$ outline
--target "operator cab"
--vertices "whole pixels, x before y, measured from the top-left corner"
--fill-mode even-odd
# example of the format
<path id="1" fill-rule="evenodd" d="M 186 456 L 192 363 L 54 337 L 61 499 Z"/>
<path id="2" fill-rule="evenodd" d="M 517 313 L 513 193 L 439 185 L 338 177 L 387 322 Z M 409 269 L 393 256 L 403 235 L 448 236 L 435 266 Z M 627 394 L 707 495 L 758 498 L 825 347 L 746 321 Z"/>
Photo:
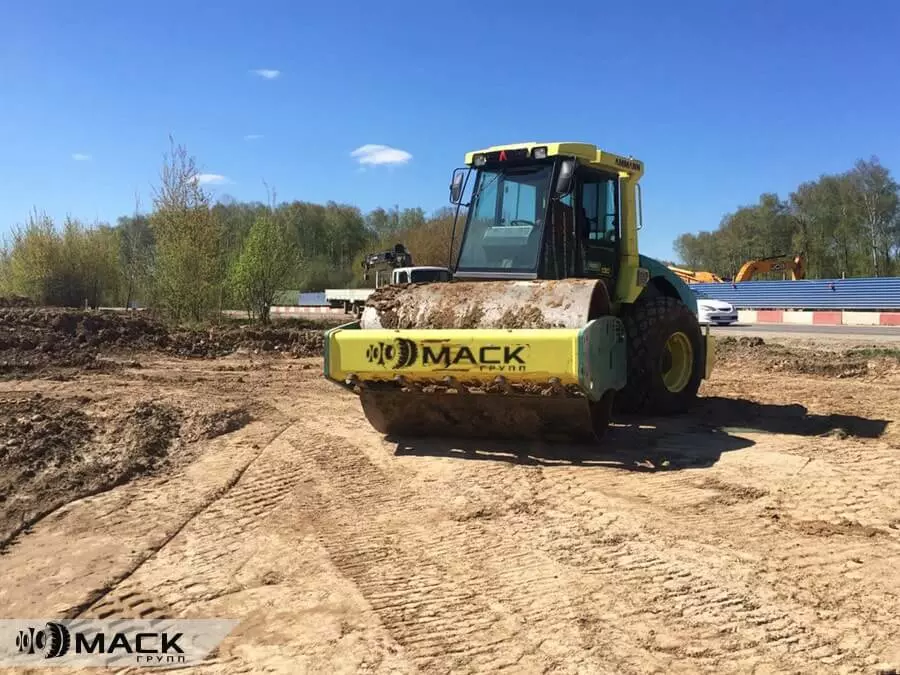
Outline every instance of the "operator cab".
<path id="1" fill-rule="evenodd" d="M 537 158 L 526 149 L 484 153 L 475 162 L 475 176 L 459 254 L 453 276 L 462 279 L 526 279 L 601 278 L 611 287 L 618 273 L 620 236 L 620 179 L 618 173 L 565 155 Z M 455 172 L 451 192 L 463 182 Z"/>
<path id="2" fill-rule="evenodd" d="M 393 269 L 392 277 L 392 284 L 420 283 L 449 281 L 451 277 L 450 270 L 444 267 L 424 266 L 416 266 Z"/>

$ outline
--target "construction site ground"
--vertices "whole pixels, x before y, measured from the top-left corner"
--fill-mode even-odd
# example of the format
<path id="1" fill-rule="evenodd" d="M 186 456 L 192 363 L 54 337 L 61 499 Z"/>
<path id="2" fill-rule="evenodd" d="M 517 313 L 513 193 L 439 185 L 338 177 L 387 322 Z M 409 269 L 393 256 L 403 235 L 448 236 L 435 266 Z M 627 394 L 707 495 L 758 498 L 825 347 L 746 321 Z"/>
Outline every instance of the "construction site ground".
<path id="1" fill-rule="evenodd" d="M 851 336 L 849 342 L 743 337 L 723 341 L 714 378 L 704 384 L 695 413 L 672 419 L 616 420 L 602 447 L 590 448 L 518 443 L 461 443 L 383 438 L 368 425 L 354 396 L 321 378 L 321 330 L 305 327 L 170 334 L 150 321 L 117 317 L 97 321 L 86 314 L 7 309 L 0 324 L 0 611 L 4 618 L 234 618 L 240 622 L 199 673 L 347 673 L 868 673 L 900 665 L 900 351 Z"/>

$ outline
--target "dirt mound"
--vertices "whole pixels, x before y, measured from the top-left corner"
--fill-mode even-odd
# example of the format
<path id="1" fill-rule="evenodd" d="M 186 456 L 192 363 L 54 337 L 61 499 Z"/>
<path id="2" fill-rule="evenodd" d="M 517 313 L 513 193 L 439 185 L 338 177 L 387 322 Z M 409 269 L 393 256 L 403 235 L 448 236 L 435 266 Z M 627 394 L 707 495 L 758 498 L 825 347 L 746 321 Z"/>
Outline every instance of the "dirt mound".
<path id="1" fill-rule="evenodd" d="M 760 337 L 729 337 L 716 340 L 716 357 L 718 362 L 727 365 L 745 365 L 752 363 L 755 367 L 772 372 L 784 372 L 841 378 L 874 377 L 897 371 L 900 366 L 900 350 L 880 347 L 861 347 L 839 350 L 790 346 L 766 342 Z"/>
<path id="2" fill-rule="evenodd" d="M 212 439 L 239 430 L 248 424 L 253 419 L 249 410 L 243 407 L 236 407 L 198 415 L 187 424 L 183 434 L 190 440 Z"/>
<path id="3" fill-rule="evenodd" d="M 14 296 L 0 296 L 0 308 L 15 307 L 32 307 L 32 301 L 28 298 L 24 296 Z"/>
<path id="4" fill-rule="evenodd" d="M 225 356 L 241 349 L 262 352 L 276 352 L 298 357 L 321 355 L 323 348 L 323 331 L 327 325 L 311 328 L 313 322 L 295 321 L 288 324 L 262 328 L 230 322 L 204 330 L 194 329 L 171 330 L 162 322 L 142 313 L 99 312 L 74 310 L 3 308 L 0 312 L 0 377 L 46 376 L 48 371 L 112 369 L 120 366 L 103 357 L 127 351 L 161 351 L 179 356 L 211 358 Z"/>
<path id="5" fill-rule="evenodd" d="M 177 409 L 153 403 L 143 403 L 113 419 L 95 422 L 82 410 L 68 403 L 37 397 L 23 399 L 6 399 L 0 407 L 0 546 L 5 545 L 13 535 L 31 522 L 70 501 L 120 484 L 139 474 L 155 470 L 166 461 L 180 430 L 181 413 Z"/>
<path id="6" fill-rule="evenodd" d="M 19 377 L 45 372 L 51 366 L 55 369 L 99 369 L 110 368 L 114 365 L 103 360 L 101 354 L 112 349 L 142 349 L 164 347 L 168 333 L 164 326 L 140 315 L 79 311 L 32 309 L 8 309 L 0 310 L 0 376 Z"/>
<path id="7" fill-rule="evenodd" d="M 93 417 L 85 407 L 90 399 L 60 401 L 37 396 L 26 398 L 0 399 L 0 550 L 18 533 L 35 521 L 70 501 L 103 491 L 143 475 L 150 475 L 188 458 L 185 443 L 213 438 L 238 430 L 250 422 L 251 416 L 246 408 L 231 408 L 212 412 L 194 413 L 153 401 L 143 401 L 112 416 L 100 415 Z"/>
<path id="8" fill-rule="evenodd" d="M 214 358 L 228 355 L 239 350 L 245 350 L 259 353 L 278 352 L 300 357 L 321 355 L 324 347 L 324 337 L 323 330 L 289 328 L 280 326 L 264 328 L 226 326 L 201 331 L 184 330 L 171 333 L 164 348 L 169 352 L 181 356 Z"/>

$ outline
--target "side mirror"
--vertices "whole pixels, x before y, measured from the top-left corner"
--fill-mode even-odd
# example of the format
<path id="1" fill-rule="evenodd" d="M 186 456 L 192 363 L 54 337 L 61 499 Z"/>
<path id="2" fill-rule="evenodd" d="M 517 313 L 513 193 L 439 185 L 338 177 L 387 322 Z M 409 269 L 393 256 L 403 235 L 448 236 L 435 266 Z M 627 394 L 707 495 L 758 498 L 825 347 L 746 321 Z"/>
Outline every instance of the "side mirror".
<path id="1" fill-rule="evenodd" d="M 460 204 L 463 195 L 465 174 L 465 169 L 456 169 L 453 174 L 450 187 L 450 202 L 454 204 Z"/>
<path id="2" fill-rule="evenodd" d="M 575 165 L 574 160 L 564 160 L 561 164 L 556 183 L 556 190 L 557 196 L 564 196 L 569 194 L 572 190 L 574 181 Z"/>

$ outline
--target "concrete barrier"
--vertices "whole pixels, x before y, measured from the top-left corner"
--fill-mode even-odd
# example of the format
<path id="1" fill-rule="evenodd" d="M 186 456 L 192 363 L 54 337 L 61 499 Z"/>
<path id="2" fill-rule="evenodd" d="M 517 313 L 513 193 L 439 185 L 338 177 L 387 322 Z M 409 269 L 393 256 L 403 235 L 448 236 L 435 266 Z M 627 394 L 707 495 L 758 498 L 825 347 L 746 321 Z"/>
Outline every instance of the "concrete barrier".
<path id="1" fill-rule="evenodd" d="M 835 311 L 831 310 L 818 311 L 762 310 L 738 310 L 738 322 L 751 324 L 758 323 L 772 324 L 815 325 L 879 326 L 900 326 L 900 312 Z"/>
<path id="2" fill-rule="evenodd" d="M 322 306 L 271 306 L 269 315 L 273 318 L 297 316 L 327 316 L 340 317 L 349 316 L 340 308 L 334 308 Z M 223 314 L 239 318 L 247 318 L 247 312 L 240 310 L 223 310 Z"/>
<path id="3" fill-rule="evenodd" d="M 270 310 L 271 314 L 295 315 L 318 314 L 332 314 L 341 315 L 346 314 L 342 308 L 334 308 L 326 306 L 272 306 Z"/>

